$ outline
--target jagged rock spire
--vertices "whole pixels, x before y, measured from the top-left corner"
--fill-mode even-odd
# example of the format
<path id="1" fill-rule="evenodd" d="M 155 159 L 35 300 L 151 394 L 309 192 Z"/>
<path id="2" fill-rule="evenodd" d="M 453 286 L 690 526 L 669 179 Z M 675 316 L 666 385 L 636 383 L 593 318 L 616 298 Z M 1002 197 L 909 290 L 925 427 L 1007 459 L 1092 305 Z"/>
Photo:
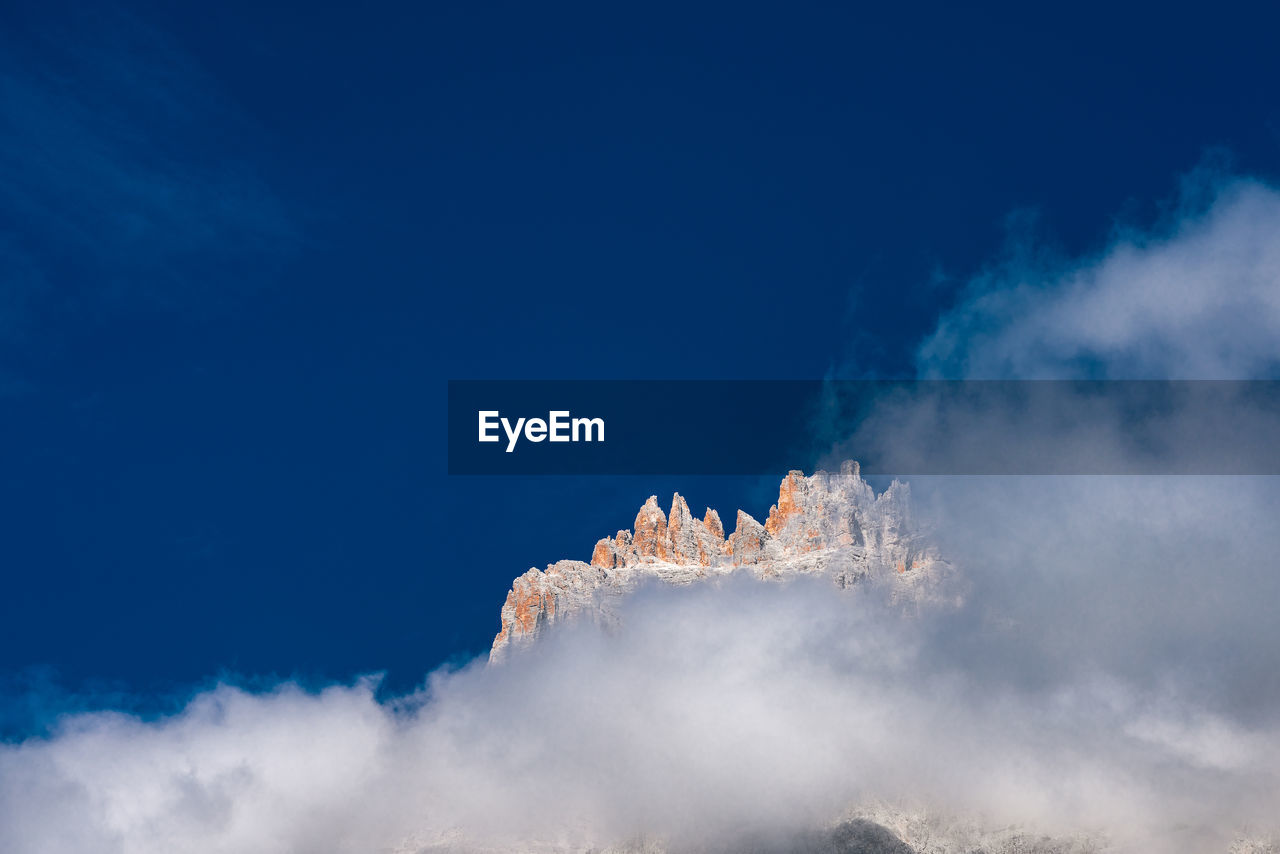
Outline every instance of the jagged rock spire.
<path id="1" fill-rule="evenodd" d="M 907 486 L 896 482 L 880 497 L 861 479 L 857 462 L 845 462 L 837 475 L 819 471 L 807 478 L 802 471 L 789 471 L 764 524 L 739 509 L 734 532 L 726 538 L 719 514 L 708 507 L 702 520 L 693 517 L 683 496 L 674 494 L 669 515 L 662 511 L 655 496 L 650 496 L 636 516 L 633 532 L 625 530 L 597 542 L 589 562 L 562 560 L 542 571 L 532 569 L 515 580 L 502 611 L 502 627 L 494 643 L 491 658 L 499 658 L 509 645 L 529 642 L 548 625 L 571 614 L 586 612 L 604 620 L 608 607 L 600 598 L 622 595 L 644 577 L 655 577 L 669 583 L 689 583 L 711 575 L 747 570 L 765 579 L 800 574 L 824 574 L 842 588 L 877 572 L 905 581 L 921 578 L 940 561 L 912 527 Z"/>
<path id="2" fill-rule="evenodd" d="M 703 525 L 711 537 L 716 540 L 722 542 L 725 538 L 723 525 L 717 512 L 713 509 L 707 507 L 703 521 Z"/>
<path id="3" fill-rule="evenodd" d="M 657 503 L 656 496 L 650 496 L 638 513 L 633 526 L 634 534 L 633 542 L 636 553 L 641 557 L 654 557 L 660 560 L 666 560 L 668 556 L 667 518 Z"/>

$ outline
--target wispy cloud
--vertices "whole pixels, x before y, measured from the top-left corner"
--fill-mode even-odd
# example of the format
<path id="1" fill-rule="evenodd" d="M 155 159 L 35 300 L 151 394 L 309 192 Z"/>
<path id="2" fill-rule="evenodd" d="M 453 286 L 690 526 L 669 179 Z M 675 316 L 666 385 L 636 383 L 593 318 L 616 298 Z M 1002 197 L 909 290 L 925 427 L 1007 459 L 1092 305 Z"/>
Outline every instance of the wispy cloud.
<path id="1" fill-rule="evenodd" d="M 1141 851 L 1226 851 L 1236 828 L 1273 826 L 1280 792 L 1280 631 L 1270 612 L 1280 596 L 1280 533 L 1273 524 L 1280 490 L 1275 478 L 942 478 L 914 485 L 931 512 L 941 550 L 962 569 L 963 587 L 910 618 L 885 605 L 876 586 L 744 582 L 643 589 L 622 604 L 620 628 L 607 633 L 590 624 L 564 625 L 507 665 L 437 672 L 420 694 L 380 703 L 370 681 L 307 692 L 291 684 L 264 693 L 224 687 L 196 696 L 180 714 L 148 721 L 112 712 L 70 715 L 51 736 L 0 748 L 0 848 L 16 851 L 224 852 L 464 850 L 464 844 L 598 846 L 646 832 L 695 843 L 822 822 L 854 804 L 893 804 L 1052 831 L 1086 829 Z M 1216 184 L 1212 203 L 1180 216 L 1157 235 L 1129 236 L 1101 257 L 1064 265 L 1034 285 L 1001 275 L 982 279 L 921 352 L 924 370 L 959 375 L 1206 375 L 1262 372 L 1275 361 L 1267 309 L 1273 296 L 1276 192 L 1255 181 Z M 933 850 L 967 851 L 980 846 L 935 839 Z M 902 435 L 902 442 L 931 441 L 929 429 Z M 1230 336 L 1231 318 L 1250 326 Z M 992 434 L 995 446 L 1018 437 Z"/>
<path id="2" fill-rule="evenodd" d="M 1043 251 L 1026 235 L 1016 236 L 1004 259 L 973 279 L 959 305 L 945 316 L 919 351 L 919 367 L 924 376 L 942 378 L 1115 378 L 1235 379 L 1280 377 L 1280 190 L 1256 179 L 1235 177 L 1207 168 L 1189 175 L 1161 224 L 1145 229 L 1122 228 L 1104 250 L 1094 257 L 1061 259 Z"/>

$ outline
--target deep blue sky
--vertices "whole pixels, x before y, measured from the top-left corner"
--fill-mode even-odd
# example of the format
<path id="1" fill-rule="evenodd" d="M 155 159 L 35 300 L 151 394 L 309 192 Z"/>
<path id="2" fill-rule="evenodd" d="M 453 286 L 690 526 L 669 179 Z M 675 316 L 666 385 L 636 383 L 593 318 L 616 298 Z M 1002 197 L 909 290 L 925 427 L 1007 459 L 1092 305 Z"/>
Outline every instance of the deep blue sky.
<path id="1" fill-rule="evenodd" d="M 912 350 L 966 277 L 1000 252 L 1011 213 L 1031 209 L 1065 252 L 1100 247 L 1117 216 L 1143 222 L 1212 149 L 1229 151 L 1237 170 L 1271 177 L 1280 172 L 1280 61 L 1274 49 L 1275 20 L 1221 6 L 1192 15 L 1161 5 L 1135 12 L 933 8 L 655 7 L 508 5 L 131 4 L 105 13 L 43 3 L 6 6 L 0 31 L 0 415 L 0 673 L 13 680 L 47 672 L 70 690 L 162 691 L 225 673 L 322 679 L 382 670 L 402 689 L 439 663 L 485 650 L 511 577 L 560 557 L 586 557 L 596 538 L 629 524 L 645 495 L 681 489 L 695 505 L 764 512 L 773 486 L 733 479 L 464 479 L 445 476 L 446 378 L 773 378 L 910 375 Z"/>

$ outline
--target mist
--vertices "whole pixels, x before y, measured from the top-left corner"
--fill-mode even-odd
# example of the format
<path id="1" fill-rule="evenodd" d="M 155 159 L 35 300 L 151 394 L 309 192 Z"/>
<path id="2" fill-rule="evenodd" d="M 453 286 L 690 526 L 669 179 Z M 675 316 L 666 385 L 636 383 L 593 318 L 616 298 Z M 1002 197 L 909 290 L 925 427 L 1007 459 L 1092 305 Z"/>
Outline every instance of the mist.
<path id="1" fill-rule="evenodd" d="M 4 748 L 0 756 L 0 844 L 12 851 L 403 851 L 463 842 L 479 847 L 537 843 L 586 847 L 651 835 L 695 846 L 738 835 L 821 827 L 855 807 L 927 810 L 1064 834 L 1086 829 L 1113 840 L 1156 839 L 1173 827 L 1193 827 L 1195 844 L 1268 822 L 1279 794 L 1280 722 L 1274 712 L 1274 623 L 1237 618 L 1263 612 L 1275 585 L 1251 566 L 1210 586 L 1194 576 L 1205 552 L 1177 553 L 1196 539 L 1191 525 L 1143 561 L 1118 568 L 1110 560 L 1140 552 L 1149 529 L 1130 541 L 1131 518 L 1106 517 L 1133 496 L 1121 489 L 1069 519 L 1055 538 L 1036 508 L 1009 520 L 1006 556 L 965 577 L 967 589 L 921 613 L 905 613 L 875 584 L 840 592 L 824 579 L 774 584 L 742 578 L 684 588 L 650 587 L 624 601 L 619 630 L 573 623 L 505 664 L 436 672 L 419 694 L 379 704 L 371 680 L 309 693 L 289 684 L 261 694 L 224 686 L 196 697 L 180 715 L 150 722 L 108 712 L 69 717 L 51 737 Z M 969 559 L 994 557 L 987 537 L 950 536 L 943 537 Z M 1270 546 L 1270 532 L 1219 555 L 1233 560 Z M 1173 508 L 1166 524 L 1175 528 L 1204 519 L 1197 507 Z M 1022 492 L 990 497 L 977 515 L 1022 500 Z M 1080 537 L 1077 526 L 1094 519 L 1096 538 Z M 1234 503 L 1212 484 L 1203 497 Z M 1237 496 L 1245 513 L 1255 496 Z"/>
<path id="2" fill-rule="evenodd" d="M 311 692 L 288 682 L 264 693 L 225 685 L 195 696 L 179 714 L 149 721 L 111 711 L 68 715 L 50 735 L 0 747 L 0 849 L 21 852 L 345 852 L 540 848 L 587 849 L 656 836 L 676 850 L 712 846 L 745 834 L 792 834 L 857 815 L 891 826 L 920 814 L 1067 836 L 1084 833 L 1120 850 L 1224 851 L 1239 834 L 1273 834 L 1280 789 L 1280 580 L 1275 477 L 921 477 L 911 482 L 918 512 L 954 573 L 936 596 L 910 609 L 893 600 L 891 583 L 873 581 L 840 591 L 823 579 L 765 582 L 739 576 L 682 587 L 646 586 L 620 603 L 616 627 L 566 623 L 507 661 L 438 670 L 412 695 L 379 701 L 374 678 Z M 920 374 L 950 377 L 1258 377 L 1276 365 L 1280 193 L 1256 181 L 1202 177 L 1166 222 L 1146 233 L 1125 232 L 1095 256 L 1043 267 L 998 265 L 978 276 L 920 351 Z M 1084 454 L 1095 448 L 1123 462 L 1126 445 L 1120 421 L 1109 431 L 1061 436 Z M 935 424 L 918 417 L 896 436 L 904 446 L 937 440 Z M 981 441 L 1016 448 L 1020 435 L 988 420 Z"/>

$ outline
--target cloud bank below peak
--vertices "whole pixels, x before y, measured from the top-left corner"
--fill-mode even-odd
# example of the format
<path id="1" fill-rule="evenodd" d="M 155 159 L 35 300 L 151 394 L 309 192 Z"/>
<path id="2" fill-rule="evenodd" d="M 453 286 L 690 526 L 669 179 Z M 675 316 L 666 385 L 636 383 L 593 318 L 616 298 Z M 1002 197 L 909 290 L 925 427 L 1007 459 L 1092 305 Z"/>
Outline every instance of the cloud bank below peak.
<path id="1" fill-rule="evenodd" d="M 24 852 L 325 852 L 585 849 L 652 834 L 697 845 L 749 830 L 819 826 L 853 805 L 885 802 L 1053 832 L 1084 829 L 1134 850 L 1226 851 L 1241 826 L 1272 830 L 1280 791 L 1280 632 L 1268 608 L 1280 595 L 1277 478 L 1040 478 L 913 479 L 934 521 L 939 549 L 965 573 L 962 595 L 912 616 L 884 606 L 874 588 L 748 581 L 641 589 L 621 605 L 619 632 L 567 623 L 508 666 L 437 671 L 418 695 L 380 702 L 370 680 L 309 693 L 290 683 L 263 693 L 223 686 L 195 697 L 177 714 L 150 721 L 112 711 L 69 716 L 48 736 L 0 746 L 0 849 Z M 921 373 L 937 376 L 1243 377 L 1265 375 L 1276 365 L 1280 192 L 1256 180 L 1213 183 L 1206 205 L 1183 207 L 1166 229 L 1120 237 L 1099 257 L 1066 264 L 1008 262 L 979 277 L 920 350 Z M 1132 450 L 1106 431 L 1078 438 L 1085 451 Z M 980 441 L 1008 450 L 1020 435 L 988 420 Z M 905 443 L 941 441 L 935 420 L 895 434 Z M 970 851 L 980 846 L 936 840 L 931 850 Z"/>

